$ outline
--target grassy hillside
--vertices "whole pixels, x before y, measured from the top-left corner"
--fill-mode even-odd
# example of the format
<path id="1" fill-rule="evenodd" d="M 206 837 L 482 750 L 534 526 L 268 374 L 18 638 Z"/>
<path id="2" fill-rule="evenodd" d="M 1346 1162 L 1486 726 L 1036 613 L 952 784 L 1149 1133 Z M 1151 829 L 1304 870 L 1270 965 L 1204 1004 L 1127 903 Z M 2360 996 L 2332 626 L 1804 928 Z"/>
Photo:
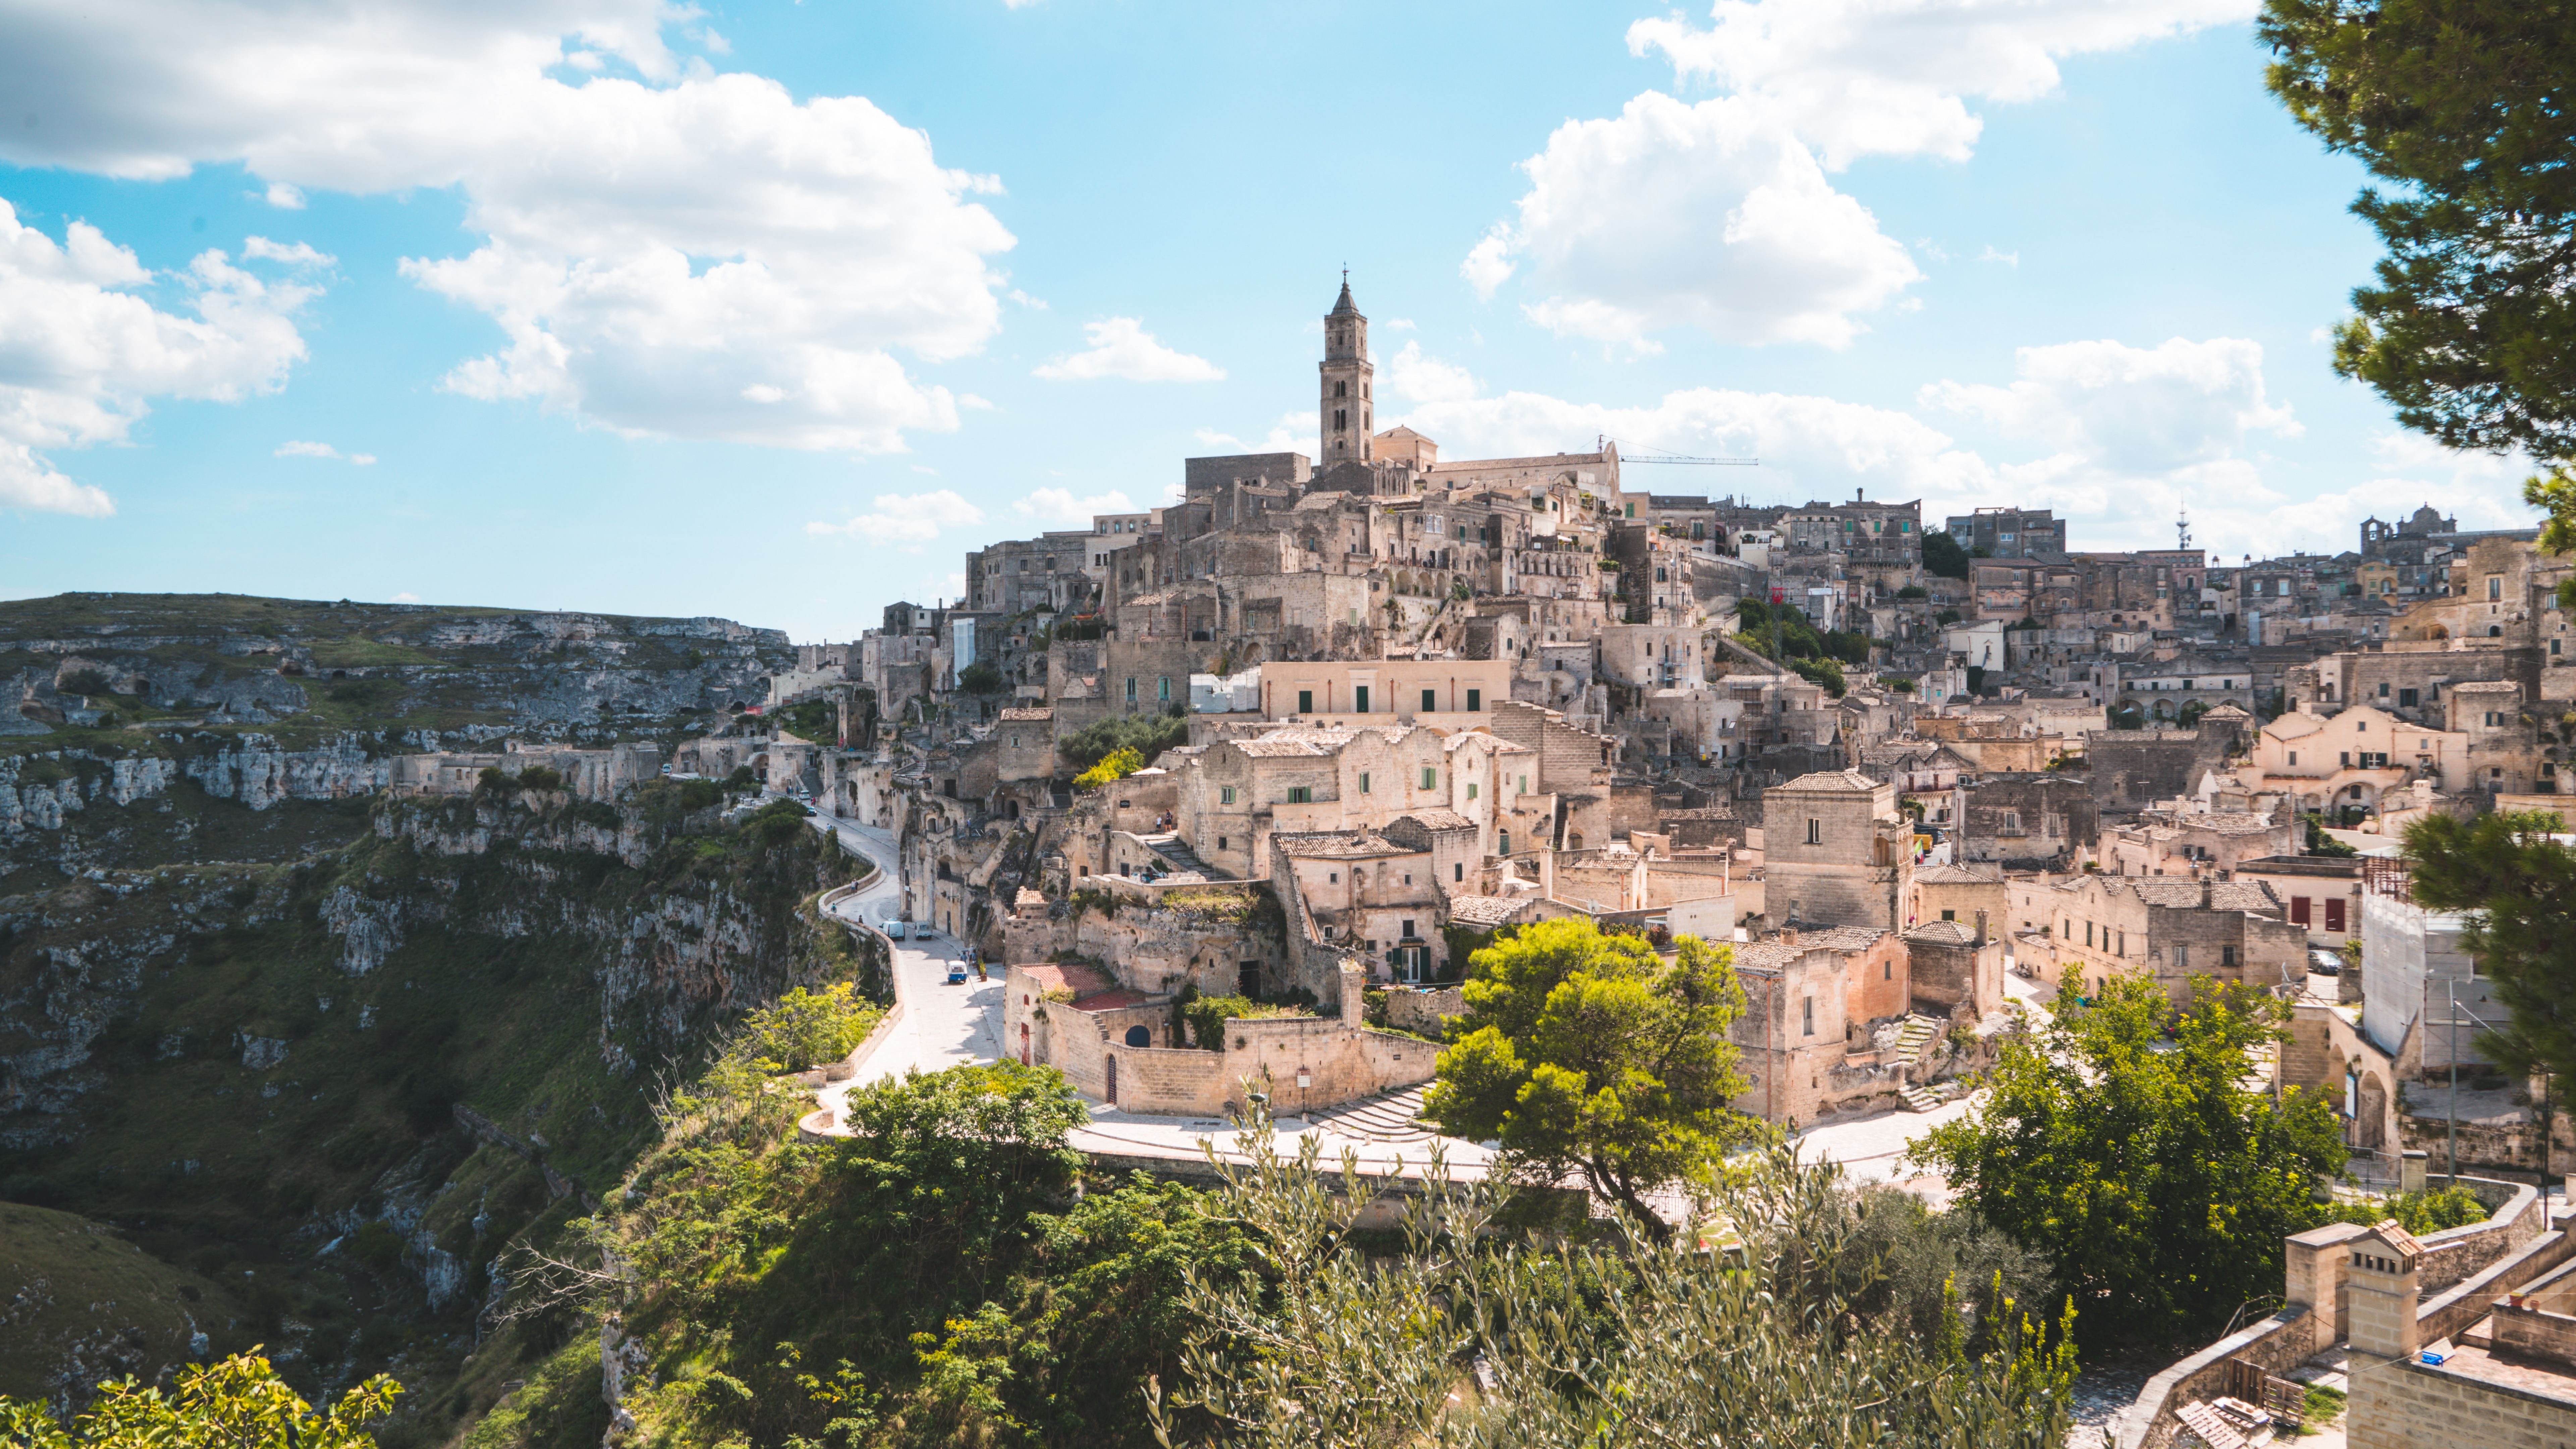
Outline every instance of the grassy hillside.
<path id="1" fill-rule="evenodd" d="M 0 1396 L 51 1398 L 73 1385 L 126 1374 L 152 1382 L 166 1367 L 196 1361 L 200 1349 L 218 1355 L 248 1347 L 241 1310 L 228 1291 L 204 1276 L 161 1262 L 101 1224 L 68 1213 L 0 1201 Z"/>

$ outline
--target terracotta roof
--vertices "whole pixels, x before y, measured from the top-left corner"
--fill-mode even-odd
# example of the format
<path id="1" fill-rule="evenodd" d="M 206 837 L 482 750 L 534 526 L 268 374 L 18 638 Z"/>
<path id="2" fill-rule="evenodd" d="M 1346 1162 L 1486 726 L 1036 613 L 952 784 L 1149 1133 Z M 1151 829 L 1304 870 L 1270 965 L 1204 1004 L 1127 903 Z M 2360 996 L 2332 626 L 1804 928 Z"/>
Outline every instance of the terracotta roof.
<path id="1" fill-rule="evenodd" d="M 1477 895 L 1452 895 L 1447 902 L 1451 921 L 1477 927 L 1491 927 L 1505 923 L 1520 912 L 1525 904 L 1524 900 L 1508 897 Z"/>
<path id="2" fill-rule="evenodd" d="M 1363 859 L 1417 853 L 1374 834 L 1360 832 L 1316 835 L 1273 835 L 1274 839 L 1285 853 L 1294 858 L 1339 859 Z"/>
<path id="3" fill-rule="evenodd" d="M 1963 867 L 1947 864 L 1933 864 L 1916 869 L 1912 875 L 1916 884 L 1934 884 L 1949 885 L 1982 884 L 1991 885 L 2002 884 L 1999 877 L 1987 876 Z"/>
<path id="4" fill-rule="evenodd" d="M 1072 1004 L 1077 1011 L 1098 1012 L 1148 1004 L 1151 999 L 1144 993 L 1128 989 L 1117 989 L 1095 995 L 1078 997 Z"/>
<path id="5" fill-rule="evenodd" d="M 2242 719 L 2251 717 L 2247 712 L 2230 704 L 2222 704 L 2204 712 L 2201 718 L 2206 719 L 2218 718 L 2223 719 Z"/>
<path id="6" fill-rule="evenodd" d="M 1315 758 L 1332 752 L 1309 741 L 1298 740 L 1257 739 L 1232 741 L 1233 746 L 1245 755 L 1256 758 Z"/>
<path id="7" fill-rule="evenodd" d="M 1775 790 L 1872 792 L 1881 787 L 1881 783 L 1856 770 L 1845 769 L 1837 771 L 1823 771 L 1801 776 L 1770 788 Z"/>
<path id="8" fill-rule="evenodd" d="M 2377 1236 L 2391 1247 L 2408 1256 L 2419 1258 L 2424 1250 L 2422 1242 L 2393 1219 L 2385 1219 L 2370 1228 L 2369 1233 Z"/>
<path id="9" fill-rule="evenodd" d="M 1968 945 L 1975 941 L 1975 932 L 1971 927 L 1952 920 L 1934 920 L 1909 929 L 1904 934 L 1906 939 L 1946 945 Z"/>
<path id="10" fill-rule="evenodd" d="M 1116 989 L 1116 982 L 1104 973 L 1090 966 L 1076 963 L 1035 963 L 1019 965 L 1018 969 L 1026 973 L 1046 991 L 1067 990 L 1077 999 Z"/>
<path id="11" fill-rule="evenodd" d="M 2279 910 L 2279 903 L 2264 883 L 2243 881 L 2208 882 L 2176 877 L 2117 878 L 2146 903 L 2169 907 L 2194 907 L 2202 905 L 2203 885 L 2208 888 L 2208 905 L 2211 909 L 2273 914 Z"/>
<path id="12" fill-rule="evenodd" d="M 1480 828 L 1476 821 L 1458 812 L 1446 809 L 1429 809 L 1408 812 L 1398 820 L 1409 819 L 1432 831 L 1471 830 Z"/>

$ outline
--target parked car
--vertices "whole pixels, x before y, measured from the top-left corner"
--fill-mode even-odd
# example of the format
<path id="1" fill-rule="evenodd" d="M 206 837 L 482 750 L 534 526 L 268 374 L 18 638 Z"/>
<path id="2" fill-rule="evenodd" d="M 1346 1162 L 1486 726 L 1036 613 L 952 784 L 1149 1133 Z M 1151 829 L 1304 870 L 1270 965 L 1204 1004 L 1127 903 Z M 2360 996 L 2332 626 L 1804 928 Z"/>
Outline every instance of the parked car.
<path id="1" fill-rule="evenodd" d="M 907 926 L 905 922 L 898 920 L 883 923 L 885 934 L 892 940 L 907 940 Z"/>
<path id="2" fill-rule="evenodd" d="M 2319 948 L 2312 948 L 2310 952 L 2310 969 L 2312 973 L 2339 977 L 2344 965 L 2344 959 L 2340 952 Z"/>
<path id="3" fill-rule="evenodd" d="M 953 960 L 949 964 L 945 979 L 947 984 L 964 984 L 967 979 L 967 972 L 964 962 Z"/>

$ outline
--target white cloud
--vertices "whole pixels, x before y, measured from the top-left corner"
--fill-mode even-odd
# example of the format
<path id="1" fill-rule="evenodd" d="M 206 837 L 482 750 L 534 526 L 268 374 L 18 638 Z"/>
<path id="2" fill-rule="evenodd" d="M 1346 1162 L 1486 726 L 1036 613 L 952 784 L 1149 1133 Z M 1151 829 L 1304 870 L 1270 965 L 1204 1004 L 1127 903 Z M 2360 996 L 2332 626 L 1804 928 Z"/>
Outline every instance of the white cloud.
<path id="1" fill-rule="evenodd" d="M 1727 93 L 1692 105 L 1651 90 L 1632 99 L 1617 118 L 1566 122 L 1524 166 L 1531 180 L 1514 220 L 1475 242 L 1460 272 L 1482 299 L 1517 274 L 1539 299 L 1526 312 L 1556 333 L 1632 343 L 1665 326 L 1693 324 L 1723 341 L 1849 343 L 1865 315 L 1892 302 L 1921 275 L 1905 249 L 1881 231 L 1873 214 L 1826 179 L 1862 155 L 1885 154 L 1968 159 L 1981 126 L 1967 100 L 2030 101 L 2055 89 L 2058 57 L 2115 49 L 2249 16 L 2255 0 L 1718 0 L 1706 31 L 1678 17 L 1638 20 L 1627 33 L 1632 52 L 1663 51 L 1681 84 L 1712 80 Z"/>
<path id="2" fill-rule="evenodd" d="M 358 466 L 368 466 L 378 461 L 375 455 L 364 453 L 343 454 L 330 444 L 314 441 L 288 441 L 274 450 L 274 457 L 307 457 L 345 461 Z"/>
<path id="3" fill-rule="evenodd" d="M 392 596 L 391 602 L 402 603 L 421 603 L 420 596 L 406 591 L 398 593 Z"/>
<path id="4" fill-rule="evenodd" d="M 506 345 L 451 370 L 445 386 L 471 397 L 533 400 L 622 432 L 859 451 L 899 450 L 906 430 L 957 426 L 952 395 L 912 377 L 897 353 L 934 363 L 975 351 L 998 327 L 1000 278 L 985 261 L 1013 241 L 989 211 L 966 198 L 996 183 L 937 165 L 928 139 L 860 97 L 794 98 L 778 83 L 674 58 L 662 30 L 697 13 L 656 0 L 330 0 L 283 8 L 238 0 L 114 0 L 92 8 L 36 8 L 15 17 L 0 56 L 0 91 L 43 124 L 0 128 L 0 160 L 154 180 L 184 175 L 196 164 L 238 162 L 273 186 L 366 193 L 457 187 L 480 243 L 466 255 L 407 260 L 404 275 L 492 318 Z"/>
<path id="5" fill-rule="evenodd" d="M 1443 363 L 1426 356 L 1417 340 L 1408 340 L 1405 347 L 1388 360 L 1385 384 L 1392 396 L 1419 403 L 1432 403 L 1463 400 L 1475 397 L 1480 389 L 1478 382 L 1465 368 Z"/>
<path id="6" fill-rule="evenodd" d="M 1726 342 L 1801 341 L 1844 346 L 1861 330 L 1855 315 L 1883 306 L 1921 276 L 1905 246 L 1885 234 L 1867 208 L 1831 187 L 1815 157 L 1765 101 L 1723 97 L 1692 105 L 1652 91 L 1631 99 L 1618 118 L 1565 123 L 1524 167 L 1532 180 L 1514 226 L 1479 243 L 1463 270 L 1485 295 L 1513 272 L 1512 256 L 1529 263 L 1526 285 L 1543 298 L 1527 307 L 1530 317 L 1560 334 L 1627 342 L 1666 326 L 1689 323 Z"/>
<path id="7" fill-rule="evenodd" d="M 1247 439 L 1212 429 L 1196 429 L 1195 436 L 1201 444 L 1232 454 L 1258 454 L 1297 451 L 1316 447 L 1319 438 L 1320 412 L 1309 410 L 1283 414 L 1263 438 Z"/>
<path id="8" fill-rule="evenodd" d="M 1101 494 L 1077 497 L 1070 490 L 1061 488 L 1040 488 L 1013 504 L 1014 511 L 1025 517 L 1049 523 L 1088 525 L 1095 514 L 1136 512 L 1136 506 L 1125 492 L 1113 490 Z"/>
<path id="9" fill-rule="evenodd" d="M 1169 349 L 1143 330 L 1139 318 L 1112 317 L 1083 326 L 1090 349 L 1051 361 L 1034 369 L 1035 376 L 1052 380 L 1087 380 L 1111 377 L 1150 382 L 1169 381 L 1192 382 L 1222 380 L 1226 375 L 1223 369 L 1201 358 Z"/>
<path id="10" fill-rule="evenodd" d="M 1978 257 L 1979 261 L 2000 263 L 2017 270 L 2020 258 L 2017 252 L 2003 252 L 1988 243 Z"/>
<path id="11" fill-rule="evenodd" d="M 1983 126 L 1966 101 L 2026 102 L 2050 94 L 2059 84 L 2058 58 L 2113 50 L 2251 17 L 2256 0 L 1814 0 L 1720 0 L 1711 11 L 1713 27 L 1701 31 L 1677 16 L 1636 21 L 1627 32 L 1631 53 L 1665 52 L 1682 82 L 1706 78 L 1738 95 L 1763 97 L 1837 170 L 1867 154 L 1924 154 L 1966 160 Z"/>
<path id="12" fill-rule="evenodd" d="M 305 197 L 299 188 L 284 182 L 272 182 L 262 194 L 269 205 L 282 209 L 293 210 L 303 210 L 307 204 Z"/>
<path id="13" fill-rule="evenodd" d="M 303 242 L 280 244 L 258 235 L 246 237 L 242 253 L 246 260 L 267 260 L 295 266 L 329 267 L 336 263 L 336 258 Z"/>
<path id="14" fill-rule="evenodd" d="M 1460 271 L 1481 300 L 1489 300 L 1497 288 L 1515 272 L 1516 266 L 1510 259 L 1512 236 L 1509 225 L 1497 223 L 1470 251 L 1461 264 Z"/>
<path id="15" fill-rule="evenodd" d="M 854 516 L 842 524 L 809 521 L 804 530 L 812 535 L 838 535 L 907 547 L 907 552 L 920 552 L 920 546 L 936 539 L 942 529 L 982 524 L 984 512 L 953 491 L 943 490 L 914 494 L 878 494 L 871 512 Z"/>
<path id="16" fill-rule="evenodd" d="M 1922 389 L 1923 405 L 1983 417 L 2010 436 L 2037 438 L 2086 465 L 2125 477 L 2168 472 L 2229 457 L 2252 430 L 2295 437 L 2301 430 L 2286 404 L 2275 407 L 2266 400 L 2260 344 L 2245 339 L 2219 338 L 2196 342 L 2176 337 L 2148 350 L 2105 340 L 2018 349 L 2017 380 L 2007 387 L 1940 382 Z"/>
<path id="17" fill-rule="evenodd" d="M 13 206 L 0 199 L 0 506 L 103 516 L 115 511 L 106 493 L 62 477 L 44 457 L 45 450 L 123 441 L 153 396 L 230 402 L 276 389 L 307 350 L 291 316 L 314 292 L 307 286 L 270 283 L 233 265 L 222 250 L 206 250 L 177 275 L 161 279 L 87 223 L 71 222 L 61 243 L 19 222 Z M 159 309 L 137 291 L 163 280 L 185 291 L 193 317 Z"/>

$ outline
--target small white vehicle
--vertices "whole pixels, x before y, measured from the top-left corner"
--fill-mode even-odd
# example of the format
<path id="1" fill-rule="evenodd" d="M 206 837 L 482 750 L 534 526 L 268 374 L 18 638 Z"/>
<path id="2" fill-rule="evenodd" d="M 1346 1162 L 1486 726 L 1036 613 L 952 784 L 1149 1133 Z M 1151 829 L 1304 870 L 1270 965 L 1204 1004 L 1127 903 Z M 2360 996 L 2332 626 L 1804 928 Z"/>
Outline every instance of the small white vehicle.
<path id="1" fill-rule="evenodd" d="M 884 922 L 884 932 L 892 940 L 902 940 L 907 939 L 907 924 L 899 920 Z"/>

